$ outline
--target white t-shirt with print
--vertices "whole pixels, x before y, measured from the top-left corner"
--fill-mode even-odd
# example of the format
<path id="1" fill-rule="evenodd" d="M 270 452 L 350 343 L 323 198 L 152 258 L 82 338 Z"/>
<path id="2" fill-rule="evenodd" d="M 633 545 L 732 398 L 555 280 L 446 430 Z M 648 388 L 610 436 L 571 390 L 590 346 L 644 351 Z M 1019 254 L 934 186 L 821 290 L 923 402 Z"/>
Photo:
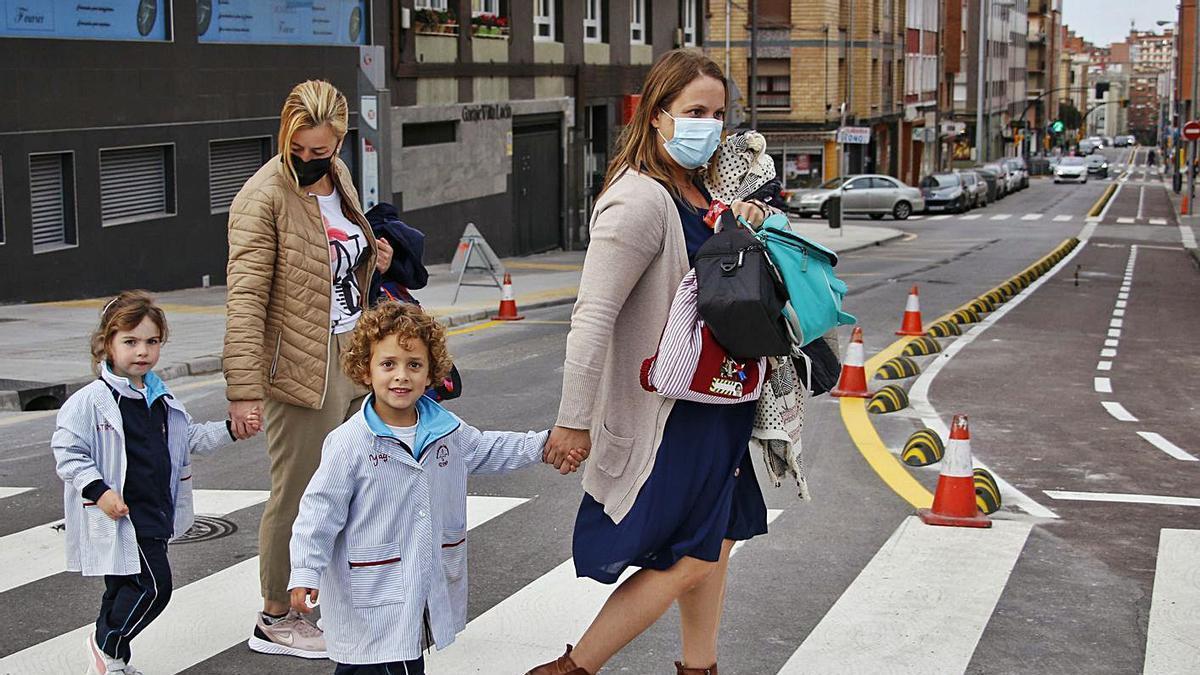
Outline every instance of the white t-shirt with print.
<path id="1" fill-rule="evenodd" d="M 362 312 L 363 293 L 355 272 L 369 254 L 369 244 L 359 226 L 345 217 L 341 208 L 341 198 L 335 189 L 332 194 L 325 196 L 316 195 L 327 235 L 332 273 L 332 291 L 330 313 L 331 333 L 340 334 L 352 330 Z"/>
<path id="2" fill-rule="evenodd" d="M 414 446 L 416 439 L 419 421 L 411 426 L 402 427 L 387 425 L 395 437 L 406 445 L 412 452 L 414 457 L 418 451 Z"/>

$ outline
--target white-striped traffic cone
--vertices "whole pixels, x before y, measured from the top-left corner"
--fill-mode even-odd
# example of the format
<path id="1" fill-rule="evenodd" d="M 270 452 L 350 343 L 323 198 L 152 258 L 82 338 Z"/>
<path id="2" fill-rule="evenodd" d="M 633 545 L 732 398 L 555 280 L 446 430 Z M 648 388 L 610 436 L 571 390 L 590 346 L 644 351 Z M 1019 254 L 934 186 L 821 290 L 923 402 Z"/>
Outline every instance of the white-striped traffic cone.
<path id="1" fill-rule="evenodd" d="M 924 523 L 932 525 L 986 528 L 991 527 L 991 520 L 979 510 L 976 499 L 973 465 L 970 447 L 970 437 L 967 415 L 954 415 L 937 486 L 932 509 L 921 509 L 917 512 Z"/>
<path id="2" fill-rule="evenodd" d="M 502 288 L 502 298 L 500 302 L 498 314 L 492 317 L 492 320 L 507 321 L 514 321 L 524 319 L 524 315 L 519 315 L 514 295 L 511 274 L 506 272 L 503 279 Z"/>
<path id="3" fill-rule="evenodd" d="M 918 287 L 914 285 L 911 290 L 906 302 L 906 306 L 902 321 L 901 329 L 895 333 L 901 336 L 921 336 L 925 334 L 922 325 L 921 313 L 919 305 Z"/>
<path id="4" fill-rule="evenodd" d="M 862 327 L 855 327 L 852 332 L 851 342 L 848 346 L 837 386 L 829 392 L 831 396 L 836 397 L 870 398 L 871 394 L 867 388 L 865 368 L 865 358 Z"/>

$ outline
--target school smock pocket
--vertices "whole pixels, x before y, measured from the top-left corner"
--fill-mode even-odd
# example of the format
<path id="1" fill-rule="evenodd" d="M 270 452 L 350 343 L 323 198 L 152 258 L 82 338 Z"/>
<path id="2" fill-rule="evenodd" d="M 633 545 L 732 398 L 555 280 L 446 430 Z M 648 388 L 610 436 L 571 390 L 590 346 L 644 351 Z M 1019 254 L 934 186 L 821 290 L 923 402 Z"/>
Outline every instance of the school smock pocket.
<path id="1" fill-rule="evenodd" d="M 443 568 L 447 581 L 452 582 L 458 581 L 463 577 L 466 567 L 466 529 L 455 529 L 453 530 L 443 530 L 442 537 L 441 552 Z"/>
<path id="2" fill-rule="evenodd" d="M 622 475 L 631 456 L 634 439 L 618 436 L 610 431 L 606 424 L 602 424 L 597 435 L 594 450 L 596 466 L 599 470 L 613 478 L 617 478 Z"/>
<path id="3" fill-rule="evenodd" d="M 117 533 L 117 521 L 109 517 L 97 504 L 84 505 L 84 517 L 88 536 L 91 540 L 115 538 Z"/>
<path id="4" fill-rule="evenodd" d="M 392 542 L 378 545 L 349 548 L 348 553 L 351 598 L 353 607 L 362 608 L 404 603 L 407 586 L 402 563 L 401 546 L 399 542 Z"/>

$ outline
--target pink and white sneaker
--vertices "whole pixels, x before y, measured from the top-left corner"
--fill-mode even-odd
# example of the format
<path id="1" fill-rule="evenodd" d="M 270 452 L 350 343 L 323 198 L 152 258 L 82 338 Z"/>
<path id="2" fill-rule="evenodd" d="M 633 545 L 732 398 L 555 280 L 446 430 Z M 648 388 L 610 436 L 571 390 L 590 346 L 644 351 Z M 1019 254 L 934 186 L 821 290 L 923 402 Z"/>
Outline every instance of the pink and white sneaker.
<path id="1" fill-rule="evenodd" d="M 109 673 L 123 674 L 128 672 L 126 664 L 123 660 L 110 658 L 98 647 L 94 634 L 86 638 L 89 655 L 89 665 L 85 675 L 105 675 Z"/>

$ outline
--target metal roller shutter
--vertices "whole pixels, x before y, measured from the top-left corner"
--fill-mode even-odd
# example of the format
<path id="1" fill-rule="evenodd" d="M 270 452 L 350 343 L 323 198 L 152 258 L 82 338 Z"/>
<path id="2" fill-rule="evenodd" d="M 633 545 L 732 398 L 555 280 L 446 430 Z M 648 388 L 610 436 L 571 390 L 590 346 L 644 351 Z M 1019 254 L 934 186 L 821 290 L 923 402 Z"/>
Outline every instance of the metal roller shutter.
<path id="1" fill-rule="evenodd" d="M 210 143 L 209 171 L 210 189 L 210 208 L 213 213 L 227 211 L 237 193 L 249 178 L 253 176 L 268 158 L 267 152 L 268 138 L 252 138 L 226 141 L 214 141 Z"/>
<path id="2" fill-rule="evenodd" d="M 30 193 L 33 246 L 35 251 L 62 246 L 67 243 L 66 230 L 64 183 L 64 163 L 65 155 L 61 154 L 30 155 Z"/>
<path id="3" fill-rule="evenodd" d="M 100 185 L 102 222 L 106 225 L 124 220 L 169 215 L 173 210 L 168 203 L 168 146 L 145 147 L 102 150 L 100 156 Z"/>

